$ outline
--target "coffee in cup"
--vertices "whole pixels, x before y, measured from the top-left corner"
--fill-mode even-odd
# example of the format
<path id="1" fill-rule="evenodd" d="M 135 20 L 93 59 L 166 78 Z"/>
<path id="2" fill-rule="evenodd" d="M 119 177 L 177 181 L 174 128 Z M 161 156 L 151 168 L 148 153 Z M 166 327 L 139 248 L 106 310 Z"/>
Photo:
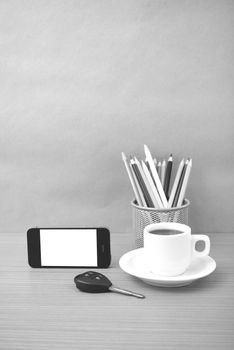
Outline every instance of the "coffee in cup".
<path id="1" fill-rule="evenodd" d="M 195 257 L 203 257 L 208 255 L 210 250 L 210 240 L 207 235 L 195 234 L 191 235 L 191 228 L 185 224 L 164 222 L 162 223 L 157 223 L 146 226 L 144 230 L 144 251 L 145 257 L 149 270 L 155 274 L 166 276 L 176 276 L 184 273 L 191 263 L 192 259 Z M 205 245 L 203 251 L 196 251 L 196 243 L 199 241 L 204 241 Z"/>

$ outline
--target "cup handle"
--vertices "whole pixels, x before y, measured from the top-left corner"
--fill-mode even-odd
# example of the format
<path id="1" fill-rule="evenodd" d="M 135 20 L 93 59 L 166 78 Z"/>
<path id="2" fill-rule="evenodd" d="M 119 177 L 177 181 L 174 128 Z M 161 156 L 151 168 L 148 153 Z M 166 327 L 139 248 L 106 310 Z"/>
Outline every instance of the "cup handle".
<path id="1" fill-rule="evenodd" d="M 201 257 L 206 256 L 209 254 L 210 250 L 210 240 L 208 236 L 206 235 L 200 234 L 196 234 L 198 235 L 193 234 L 192 237 L 192 246 L 193 256 L 197 257 Z M 196 242 L 198 242 L 199 241 L 204 241 L 205 243 L 205 247 L 203 251 L 197 251 L 196 248 Z"/>

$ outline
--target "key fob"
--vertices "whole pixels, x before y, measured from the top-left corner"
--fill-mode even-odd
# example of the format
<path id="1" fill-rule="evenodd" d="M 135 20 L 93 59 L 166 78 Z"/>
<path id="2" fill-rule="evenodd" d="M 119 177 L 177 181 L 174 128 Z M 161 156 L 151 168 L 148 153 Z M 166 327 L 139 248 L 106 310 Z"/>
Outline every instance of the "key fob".
<path id="1" fill-rule="evenodd" d="M 106 277 L 100 273 L 92 271 L 87 271 L 87 272 L 77 275 L 74 279 L 75 284 L 78 289 L 84 292 L 93 293 L 99 293 L 108 292 L 109 288 L 112 284 L 110 280 Z"/>

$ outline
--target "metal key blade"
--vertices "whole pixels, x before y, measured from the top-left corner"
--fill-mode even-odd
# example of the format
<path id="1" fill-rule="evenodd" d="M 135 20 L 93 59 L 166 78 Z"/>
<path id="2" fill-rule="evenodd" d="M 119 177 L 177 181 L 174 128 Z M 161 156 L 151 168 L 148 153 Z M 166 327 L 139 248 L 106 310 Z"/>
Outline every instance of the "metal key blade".
<path id="1" fill-rule="evenodd" d="M 145 296 L 141 294 L 133 292 L 128 290 L 122 289 L 115 287 L 113 285 L 109 287 L 109 291 L 110 291 L 126 295 L 133 296 L 139 298 L 145 298 Z"/>

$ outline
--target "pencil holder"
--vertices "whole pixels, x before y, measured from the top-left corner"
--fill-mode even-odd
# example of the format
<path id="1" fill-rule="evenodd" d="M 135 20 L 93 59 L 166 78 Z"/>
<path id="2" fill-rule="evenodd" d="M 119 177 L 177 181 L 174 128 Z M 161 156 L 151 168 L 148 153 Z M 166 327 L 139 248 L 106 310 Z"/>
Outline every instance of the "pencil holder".
<path id="1" fill-rule="evenodd" d="M 143 247 L 143 233 L 145 226 L 153 223 L 168 222 L 175 222 L 179 223 L 188 224 L 188 208 L 190 204 L 189 199 L 184 199 L 182 206 L 168 209 L 159 209 L 143 207 L 137 205 L 135 199 L 131 203 L 133 210 L 133 224 L 135 235 L 135 246 L 138 248 Z"/>

